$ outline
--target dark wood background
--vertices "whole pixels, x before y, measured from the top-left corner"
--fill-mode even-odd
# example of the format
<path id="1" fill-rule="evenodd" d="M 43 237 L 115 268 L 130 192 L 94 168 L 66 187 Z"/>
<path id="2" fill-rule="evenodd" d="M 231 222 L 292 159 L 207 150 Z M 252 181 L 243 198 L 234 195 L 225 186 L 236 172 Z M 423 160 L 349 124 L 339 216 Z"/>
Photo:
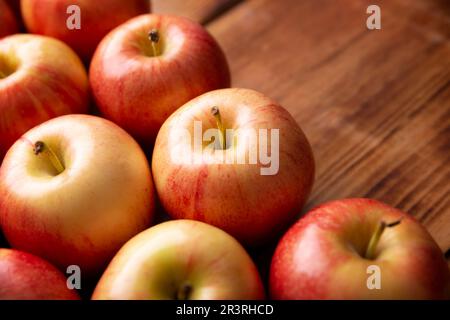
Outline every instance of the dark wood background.
<path id="1" fill-rule="evenodd" d="M 305 132 L 313 147 L 317 166 L 316 182 L 305 211 L 320 203 L 334 199 L 352 197 L 368 197 L 378 199 L 414 215 L 428 228 L 444 252 L 450 249 L 450 17 L 450 1 L 446 0 L 252 0 L 154 0 L 154 11 L 160 13 L 173 13 L 189 17 L 205 25 L 225 51 L 231 68 L 234 87 L 244 87 L 256 89 L 275 99 L 291 112 Z M 366 27 L 367 8 L 371 3 L 381 6 L 382 30 L 369 31 Z"/>

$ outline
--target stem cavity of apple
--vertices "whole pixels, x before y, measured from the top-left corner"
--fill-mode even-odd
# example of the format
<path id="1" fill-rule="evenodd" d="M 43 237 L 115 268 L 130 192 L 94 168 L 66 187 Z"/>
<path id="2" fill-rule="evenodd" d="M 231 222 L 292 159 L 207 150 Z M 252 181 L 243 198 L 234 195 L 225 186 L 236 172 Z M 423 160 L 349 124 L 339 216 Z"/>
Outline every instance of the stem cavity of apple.
<path id="1" fill-rule="evenodd" d="M 151 42 L 152 48 L 152 52 L 154 57 L 159 56 L 160 54 L 160 37 L 159 32 L 157 29 L 153 29 L 149 32 L 148 36 Z"/>
<path id="2" fill-rule="evenodd" d="M 66 169 L 62 163 L 54 151 L 47 145 L 43 142 L 41 141 L 37 141 L 34 146 L 33 152 L 36 155 L 42 154 L 44 156 L 49 160 L 59 175 L 60 174 Z"/>
<path id="3" fill-rule="evenodd" d="M 211 108 L 211 112 L 214 117 L 215 117 L 216 121 L 217 128 L 219 129 L 220 133 L 220 145 L 223 150 L 227 149 L 226 148 L 226 135 L 225 128 L 224 128 L 220 112 L 218 107 L 216 106 L 215 106 Z"/>
<path id="4" fill-rule="evenodd" d="M 385 229 L 394 227 L 400 224 L 402 219 L 401 217 L 400 219 L 394 222 L 387 224 L 386 222 L 382 221 L 379 223 L 369 242 L 369 244 L 366 250 L 365 254 L 365 258 L 371 260 L 375 259 L 375 254 L 378 243 Z"/>
<path id="5" fill-rule="evenodd" d="M 177 292 L 176 297 L 177 300 L 188 300 L 193 288 L 192 287 L 189 283 L 184 283 L 179 289 Z"/>

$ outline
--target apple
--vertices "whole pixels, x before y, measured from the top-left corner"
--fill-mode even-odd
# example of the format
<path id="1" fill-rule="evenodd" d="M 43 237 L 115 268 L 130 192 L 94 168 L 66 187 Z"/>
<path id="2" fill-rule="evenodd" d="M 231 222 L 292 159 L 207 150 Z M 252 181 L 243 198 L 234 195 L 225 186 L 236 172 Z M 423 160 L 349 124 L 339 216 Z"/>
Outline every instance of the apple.
<path id="1" fill-rule="evenodd" d="M 117 26 L 131 18 L 141 14 L 150 12 L 150 0 L 75 0 L 22 0 L 21 3 L 22 14 L 26 27 L 30 33 L 40 34 L 50 36 L 62 40 L 74 49 L 86 63 L 88 63 L 98 44 L 105 35 Z M 72 28 L 72 22 L 76 22 L 74 14 L 78 13 L 70 9 L 71 5 L 77 5 L 80 10 L 80 29 Z M 67 27 L 68 22 L 71 28 Z"/>
<path id="2" fill-rule="evenodd" d="M 65 276 L 54 266 L 42 259 L 31 254 L 16 250 L 0 248 L 0 300 L 46 300 L 50 299 L 65 300 L 78 300 L 79 297 L 76 291 L 68 288 Z"/>
<path id="3" fill-rule="evenodd" d="M 13 12 L 6 2 L 4 0 L 0 0 L 0 38 L 2 38 L 8 35 L 13 34 L 18 32 L 18 25 L 15 17 Z"/>
<path id="4" fill-rule="evenodd" d="M 118 126 L 107 120 L 97 117 L 85 115 L 68 115 L 53 119 L 27 132 L 9 150 L 0 169 L 0 222 L 6 238 L 12 247 L 32 253 L 45 259 L 64 270 L 70 265 L 78 265 L 86 278 L 91 278 L 101 271 L 121 246 L 132 237 L 149 226 L 154 212 L 154 191 L 150 169 L 144 154 L 134 139 Z"/>
<path id="5" fill-rule="evenodd" d="M 277 103 L 262 94 L 252 90 L 234 88 L 218 90 L 206 93 L 188 102 L 167 119 L 157 137 L 153 154 L 152 164 L 155 186 L 163 207 L 173 218 L 192 219 L 199 220 L 221 228 L 246 245 L 257 246 L 267 242 L 285 229 L 300 212 L 312 188 L 314 177 L 314 163 L 312 151 L 307 139 L 293 117 Z M 222 145 L 207 140 L 221 142 L 223 134 L 225 138 L 227 147 L 224 151 Z M 212 129 L 219 133 L 219 138 L 207 138 Z M 271 162 L 265 161 L 262 155 L 266 157 L 272 152 Z M 232 128 L 235 133 L 226 138 Z M 266 140 L 258 138 L 261 133 Z"/>
<path id="6" fill-rule="evenodd" d="M 438 246 L 424 227 L 411 216 L 376 200 L 366 199 L 345 199 L 330 202 L 314 209 L 292 226 L 279 243 L 273 257 L 270 272 L 270 292 L 273 299 L 439 299 L 446 298 L 450 276 L 448 267 Z"/>
<path id="7" fill-rule="evenodd" d="M 264 299 L 264 289 L 257 268 L 242 246 L 231 236 L 219 229 L 201 222 L 189 220 L 176 220 L 162 223 L 142 232 L 127 242 L 112 260 L 96 287 L 92 298 L 99 300 L 140 300 L 144 299 L 169 300 L 197 300 Z"/>
<path id="8" fill-rule="evenodd" d="M 94 96 L 100 111 L 107 118 L 118 124 L 145 145 L 152 145 L 160 127 L 169 115 L 182 105 L 198 95 L 214 89 L 230 87 L 230 75 L 228 65 L 224 55 L 219 46 L 203 27 L 185 18 L 174 16 L 149 14 L 137 17 L 116 28 L 103 39 L 95 53 L 90 68 L 90 81 Z"/>
<path id="9" fill-rule="evenodd" d="M 33 127 L 55 117 L 71 113 L 84 113 L 88 112 L 89 94 L 89 85 L 86 72 L 80 60 L 70 48 L 58 40 L 42 36 L 18 34 L 6 37 L 0 41 L 0 161 L 5 153 L 20 136 Z"/>

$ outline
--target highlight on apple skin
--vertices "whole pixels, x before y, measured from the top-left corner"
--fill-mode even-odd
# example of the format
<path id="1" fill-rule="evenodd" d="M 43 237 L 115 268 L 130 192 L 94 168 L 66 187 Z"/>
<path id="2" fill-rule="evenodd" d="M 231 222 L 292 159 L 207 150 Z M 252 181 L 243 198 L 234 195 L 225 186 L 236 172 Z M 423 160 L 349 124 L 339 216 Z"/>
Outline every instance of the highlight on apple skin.
<path id="1" fill-rule="evenodd" d="M 75 113 L 84 113 L 88 112 L 89 94 L 89 85 L 86 71 L 77 55 L 66 45 L 58 40 L 42 36 L 19 34 L 0 39 L 0 162 L 6 152 L 17 139 L 28 130 L 52 118 L 63 115 Z"/>
<path id="2" fill-rule="evenodd" d="M 241 299 L 248 300 L 264 298 L 264 289 L 257 268 L 242 246 L 232 237 L 220 229 L 201 222 L 189 220 L 176 220 L 159 224 L 142 232 L 127 242 L 112 260 L 99 282 L 93 294 L 93 299 L 100 300 L 155 300 L 218 300 Z"/>
<path id="3" fill-rule="evenodd" d="M 68 289 L 65 277 L 63 273 L 46 261 L 36 256 L 21 251 L 10 249 L 0 248 L 0 300 L 78 300 L 79 296 L 75 290 Z"/>
<path id="4" fill-rule="evenodd" d="M 258 92 L 247 89 L 234 88 L 211 91 L 192 100 L 173 113 L 163 125 L 156 140 L 152 161 L 152 168 L 156 190 L 162 205 L 171 217 L 178 219 L 192 219 L 202 221 L 221 228 L 246 245 L 259 246 L 271 240 L 291 224 L 300 212 L 312 188 L 315 168 L 312 150 L 308 141 L 301 129 L 291 115 L 279 104 Z M 213 107 L 217 107 L 220 113 L 224 129 L 245 130 L 279 130 L 278 171 L 272 175 L 261 175 L 262 163 L 211 163 L 206 156 L 196 163 L 189 161 L 184 163 L 180 158 L 188 159 L 201 157 L 202 152 L 210 151 L 210 159 L 230 155 L 235 158 L 242 156 L 248 157 L 250 148 L 245 139 L 233 141 L 227 150 L 217 149 L 208 151 L 204 145 L 198 150 L 191 148 L 192 140 L 175 137 L 174 133 L 181 129 L 191 133 L 194 131 L 194 120 L 203 122 L 203 130 L 217 127 L 217 120 L 211 113 Z M 187 150 L 174 157 L 172 152 L 178 148 Z M 274 145 L 269 138 L 267 151 Z M 254 147 L 262 148 L 261 144 Z"/>
<path id="5" fill-rule="evenodd" d="M 411 216 L 387 205 L 372 199 L 346 199 L 334 201 L 318 206 L 292 226 L 280 241 L 273 257 L 270 273 L 270 293 L 272 298 L 277 299 L 443 299 L 448 298 L 450 275 L 447 264 L 439 247 L 424 227 Z M 370 289 L 367 282 L 371 276 L 369 272 L 375 265 L 379 270 L 379 288 Z M 379 228 L 384 224 L 385 228 Z"/>
<path id="6" fill-rule="evenodd" d="M 145 156 L 136 141 L 122 129 L 110 121 L 97 117 L 85 115 L 68 115 L 53 119 L 27 132 L 9 150 L 0 169 L 0 224 L 8 241 L 12 247 L 40 256 L 65 271 L 68 265 L 78 265 L 86 278 L 92 277 L 100 273 L 112 257 L 123 244 L 137 233 L 149 227 L 154 211 L 154 189 L 149 165 Z"/>
<path id="7" fill-rule="evenodd" d="M 98 44 L 107 33 L 119 25 L 136 16 L 150 12 L 150 0 L 79 0 L 75 1 L 71 0 L 21 0 L 21 6 L 23 18 L 27 29 L 30 33 L 39 34 L 54 37 L 66 43 L 82 58 L 84 62 L 88 63 L 94 52 Z M 69 16 L 66 9 L 72 5 L 77 5 L 80 9 L 80 29 L 69 29 L 67 26 L 67 20 Z"/>
<path id="8" fill-rule="evenodd" d="M 176 16 L 148 14 L 133 18 L 115 29 L 106 36 L 99 45 L 94 55 L 90 68 L 90 82 L 97 105 L 103 116 L 118 124 L 146 146 L 152 146 L 159 129 L 168 116 L 185 103 L 203 93 L 213 90 L 230 86 L 230 74 L 227 61 L 220 47 L 210 34 L 200 25 L 185 18 Z"/>
<path id="9" fill-rule="evenodd" d="M 9 6 L 5 1 L 6 0 L 0 0 L 0 39 L 8 35 L 14 34 L 18 32 L 19 31 L 18 27 L 18 24 L 15 16 L 12 10 Z"/>

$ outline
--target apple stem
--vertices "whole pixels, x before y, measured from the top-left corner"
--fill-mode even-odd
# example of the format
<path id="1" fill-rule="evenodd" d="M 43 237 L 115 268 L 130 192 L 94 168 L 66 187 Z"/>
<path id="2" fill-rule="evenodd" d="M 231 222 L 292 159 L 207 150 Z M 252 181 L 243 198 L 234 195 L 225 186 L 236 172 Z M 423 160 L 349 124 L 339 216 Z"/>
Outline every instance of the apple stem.
<path id="1" fill-rule="evenodd" d="M 177 300 L 188 300 L 190 295 L 192 291 L 192 286 L 188 283 L 184 283 L 180 288 L 177 293 L 177 297 L 176 295 Z"/>
<path id="2" fill-rule="evenodd" d="M 400 224 L 400 223 L 402 219 L 401 217 L 400 219 L 394 222 L 387 224 L 386 222 L 382 221 L 379 223 L 369 242 L 369 244 L 366 250 L 365 257 L 365 258 L 370 260 L 374 259 L 375 255 L 375 252 L 379 241 L 385 229 L 388 228 L 394 227 Z"/>
<path id="3" fill-rule="evenodd" d="M 152 29 L 149 33 L 149 39 L 151 40 L 153 55 L 155 57 L 160 55 L 160 47 L 159 43 L 160 39 L 159 31 L 156 29 Z"/>
<path id="4" fill-rule="evenodd" d="M 226 148 L 226 133 L 223 124 L 220 112 L 218 107 L 214 106 L 211 110 L 212 115 L 215 117 L 216 121 L 217 128 L 219 129 L 220 133 L 220 141 L 221 147 L 224 151 Z"/>
<path id="5" fill-rule="evenodd" d="M 59 174 L 62 173 L 65 169 L 64 165 L 61 162 L 54 151 L 47 145 L 43 142 L 41 141 L 37 141 L 34 146 L 33 150 L 35 155 L 38 155 L 42 153 L 44 155 L 49 159 L 53 166 Z"/>

